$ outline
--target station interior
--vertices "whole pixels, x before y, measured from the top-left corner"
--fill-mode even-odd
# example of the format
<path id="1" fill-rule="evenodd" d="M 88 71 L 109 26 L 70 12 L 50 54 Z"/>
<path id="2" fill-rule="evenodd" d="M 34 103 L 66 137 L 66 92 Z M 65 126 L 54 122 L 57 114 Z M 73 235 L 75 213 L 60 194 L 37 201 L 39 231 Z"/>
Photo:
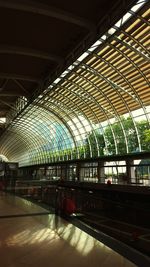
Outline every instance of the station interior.
<path id="1" fill-rule="evenodd" d="M 0 230 L 0 254 L 2 267 L 40 267 L 45 266 L 60 267 L 80 266 L 85 267 L 150 267 L 150 56 L 150 2 L 146 0 L 108 0 L 78 1 L 72 2 L 68 0 L 26 0 L 0 0 L 0 27 L 1 31 L 0 46 Z"/>

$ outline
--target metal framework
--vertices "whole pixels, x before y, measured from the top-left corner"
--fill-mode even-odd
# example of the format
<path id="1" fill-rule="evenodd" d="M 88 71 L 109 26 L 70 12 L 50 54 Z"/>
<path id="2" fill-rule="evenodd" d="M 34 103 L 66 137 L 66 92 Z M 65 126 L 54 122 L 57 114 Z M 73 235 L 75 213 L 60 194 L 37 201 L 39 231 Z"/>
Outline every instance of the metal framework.
<path id="1" fill-rule="evenodd" d="M 99 157 L 103 155 L 132 153 L 138 151 L 149 150 L 149 147 L 145 145 L 150 135 L 149 119 L 150 111 L 150 95 L 149 91 L 150 87 L 150 75 L 149 71 L 150 67 L 149 52 L 150 22 L 149 24 L 150 15 L 149 4 L 145 1 L 138 1 L 137 5 L 143 6 L 138 11 L 134 11 L 136 6 L 127 13 L 128 18 L 125 23 L 125 16 L 104 35 L 86 52 L 42 93 L 25 109 L 18 116 L 11 124 L 5 134 L 1 139 L 0 152 L 6 156 L 9 160 L 19 161 L 21 166 L 31 165 L 83 158 Z M 36 56 L 40 55 L 35 51 L 20 51 L 16 48 L 16 53 L 32 53 Z M 76 20 L 76 23 L 82 23 L 82 21 Z M 0 4 L 5 4 L 2 0 Z M 88 28 L 91 24 L 86 24 Z M 11 78 L 15 79 L 14 74 Z M 15 48 L 6 48 L 10 50 Z M 32 77 L 31 80 L 35 81 Z"/>

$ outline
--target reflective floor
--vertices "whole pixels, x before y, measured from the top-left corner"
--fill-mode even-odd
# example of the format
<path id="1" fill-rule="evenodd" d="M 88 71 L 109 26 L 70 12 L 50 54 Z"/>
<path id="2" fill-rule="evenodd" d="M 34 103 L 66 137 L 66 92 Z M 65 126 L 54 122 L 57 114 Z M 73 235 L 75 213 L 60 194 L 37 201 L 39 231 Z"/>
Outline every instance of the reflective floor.
<path id="1" fill-rule="evenodd" d="M 5 267 L 46 267 L 50 266 L 55 267 L 78 267 L 76 266 L 85 267 L 133 267 L 137 266 L 102 243 L 98 241 L 70 223 L 53 214 L 47 214 L 47 210 L 36 205 L 26 200 L 20 199 L 20 198 L 8 195 L 1 195 L 0 198 L 0 266 Z"/>

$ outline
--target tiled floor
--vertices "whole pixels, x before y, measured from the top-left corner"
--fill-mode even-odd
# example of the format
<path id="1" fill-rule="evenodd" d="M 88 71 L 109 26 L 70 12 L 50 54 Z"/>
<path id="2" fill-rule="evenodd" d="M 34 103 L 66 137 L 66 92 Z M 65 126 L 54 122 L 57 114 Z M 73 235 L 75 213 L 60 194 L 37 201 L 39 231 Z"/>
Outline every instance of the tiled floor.
<path id="1" fill-rule="evenodd" d="M 52 214 L 44 214 L 46 210 L 28 201 L 12 196 L 6 195 L 8 196 L 0 196 L 0 266 L 5 267 L 62 267 L 135 267 L 136 265 L 132 263 L 114 251 L 73 225 L 67 222 L 59 217 Z M 3 218 L 5 215 L 19 215 L 16 217 Z M 40 213 L 41 211 L 42 215 L 31 216 L 31 213 Z M 19 214 L 29 215 L 22 217 Z"/>

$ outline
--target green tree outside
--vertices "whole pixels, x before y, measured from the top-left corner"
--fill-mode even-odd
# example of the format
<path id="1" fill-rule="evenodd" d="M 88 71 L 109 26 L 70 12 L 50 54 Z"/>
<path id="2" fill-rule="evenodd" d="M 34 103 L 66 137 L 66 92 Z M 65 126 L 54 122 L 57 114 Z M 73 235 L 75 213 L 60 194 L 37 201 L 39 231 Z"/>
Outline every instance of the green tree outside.
<path id="1" fill-rule="evenodd" d="M 107 146 L 107 154 L 113 155 L 114 154 L 123 154 L 132 153 L 140 151 L 146 151 L 150 150 L 150 127 L 148 121 L 144 120 L 137 122 L 138 121 L 134 122 L 133 121 L 131 117 L 125 118 L 121 117 L 120 119 L 121 120 L 114 123 L 110 126 L 110 125 L 106 127 L 104 131 L 104 135 L 101 134 L 96 130 L 89 133 L 85 141 L 88 152 L 89 151 L 91 145 L 92 155 L 94 157 L 98 156 L 97 149 L 99 149 L 100 155 L 104 155 L 104 151 Z"/>

